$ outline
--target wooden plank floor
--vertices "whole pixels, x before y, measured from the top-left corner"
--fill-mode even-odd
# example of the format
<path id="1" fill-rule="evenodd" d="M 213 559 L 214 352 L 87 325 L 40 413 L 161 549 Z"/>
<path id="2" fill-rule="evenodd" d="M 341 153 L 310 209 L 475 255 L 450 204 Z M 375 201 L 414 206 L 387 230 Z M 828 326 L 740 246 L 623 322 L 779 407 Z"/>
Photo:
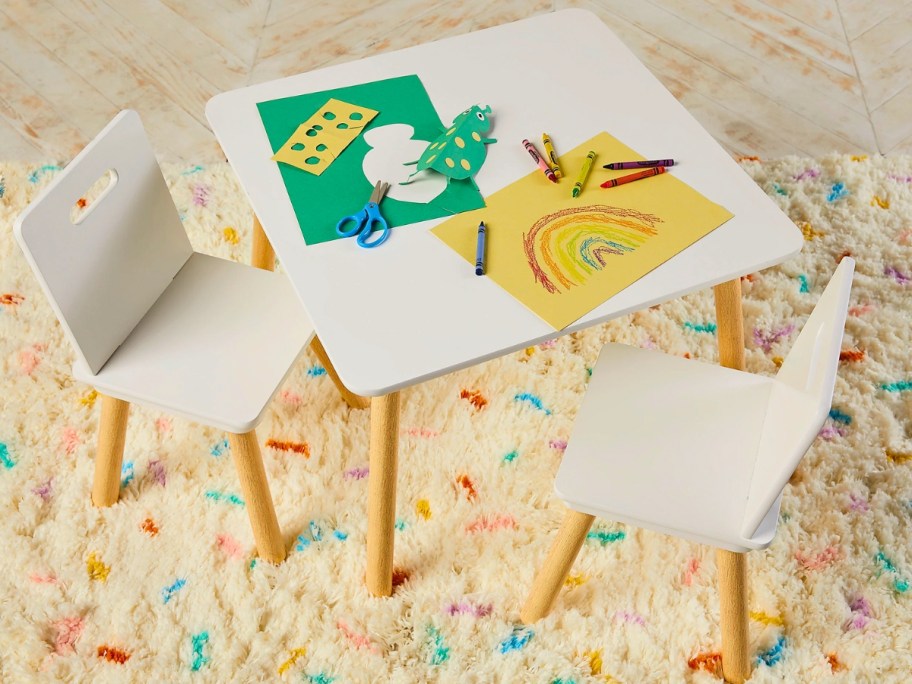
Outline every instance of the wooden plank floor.
<path id="1" fill-rule="evenodd" d="M 349 0 L 343 4 L 312 0 L 8 0 L 0 5 L 0 158 L 65 162 L 119 110 L 128 107 L 139 110 L 162 160 L 208 163 L 223 158 L 205 120 L 204 105 L 211 96 L 224 90 L 573 6 L 591 10 L 620 36 L 668 88 L 732 154 L 771 158 L 789 154 L 821 155 L 832 151 L 888 154 L 912 151 L 912 0 L 510 0 Z"/>

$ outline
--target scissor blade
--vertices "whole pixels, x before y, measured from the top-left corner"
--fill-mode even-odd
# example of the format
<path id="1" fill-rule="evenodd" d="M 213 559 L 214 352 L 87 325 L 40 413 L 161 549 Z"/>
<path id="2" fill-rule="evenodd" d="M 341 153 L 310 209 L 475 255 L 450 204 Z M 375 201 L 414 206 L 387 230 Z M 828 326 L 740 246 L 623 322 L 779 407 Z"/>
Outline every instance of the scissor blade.
<path id="1" fill-rule="evenodd" d="M 373 190 L 370 200 L 372 202 L 379 204 L 381 200 L 385 195 L 390 188 L 390 184 L 382 181 L 378 181 Z"/>

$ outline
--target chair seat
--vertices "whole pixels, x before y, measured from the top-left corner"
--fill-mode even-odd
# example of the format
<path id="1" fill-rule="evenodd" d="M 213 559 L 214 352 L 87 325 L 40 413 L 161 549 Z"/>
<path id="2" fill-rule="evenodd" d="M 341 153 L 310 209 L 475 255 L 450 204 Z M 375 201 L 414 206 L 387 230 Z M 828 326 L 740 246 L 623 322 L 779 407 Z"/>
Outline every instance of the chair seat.
<path id="1" fill-rule="evenodd" d="M 555 482 L 556 493 L 571 509 L 735 551 L 767 547 L 775 532 L 779 499 L 750 539 L 742 536 L 745 510 L 768 400 L 776 380 L 719 366 L 617 344 L 605 346 L 595 367 Z"/>
<path id="2" fill-rule="evenodd" d="M 286 276 L 195 252 L 137 326 L 96 375 L 79 361 L 73 366 L 76 379 L 94 386 L 99 392 L 127 401 L 154 406 L 231 432 L 244 433 L 254 428 L 300 352 L 313 336 L 312 327 Z"/>

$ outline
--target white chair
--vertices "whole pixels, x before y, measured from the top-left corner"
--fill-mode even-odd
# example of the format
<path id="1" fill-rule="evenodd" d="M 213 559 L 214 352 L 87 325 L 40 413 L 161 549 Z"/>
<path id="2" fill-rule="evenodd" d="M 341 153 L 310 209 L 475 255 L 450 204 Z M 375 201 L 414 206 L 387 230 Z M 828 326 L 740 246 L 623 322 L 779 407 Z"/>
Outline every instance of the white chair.
<path id="1" fill-rule="evenodd" d="M 623 522 L 732 551 L 731 557 L 768 546 L 774 537 L 784 487 L 818 433 L 830 410 L 854 267 L 854 260 L 844 257 L 776 377 L 767 377 L 618 344 L 606 344 L 594 369 L 555 482 L 555 492 L 569 509 L 556 541 L 520 614 L 527 624 L 548 614 L 596 516 Z M 746 606 L 746 585 L 724 582 L 720 584 L 722 604 Z M 727 678 L 737 681 L 746 674 L 726 671 Z M 746 611 L 744 607 L 743 633 L 738 637 L 746 642 Z M 725 596 L 729 583 L 738 596 Z M 723 668 L 726 636 L 723 619 Z"/>
<path id="2" fill-rule="evenodd" d="M 155 407 L 229 431 L 230 445 L 260 557 L 275 563 L 285 559 L 285 545 L 279 528 L 255 432 L 267 406 L 314 331 L 286 276 L 194 252 L 136 112 L 123 111 L 53 180 L 15 222 L 15 234 L 76 353 L 73 376 L 97 389 L 102 401 L 92 498 L 95 506 L 109 506 L 118 500 L 129 401 Z M 101 178 L 109 178 L 109 184 L 75 221 L 72 217 L 77 201 Z"/>

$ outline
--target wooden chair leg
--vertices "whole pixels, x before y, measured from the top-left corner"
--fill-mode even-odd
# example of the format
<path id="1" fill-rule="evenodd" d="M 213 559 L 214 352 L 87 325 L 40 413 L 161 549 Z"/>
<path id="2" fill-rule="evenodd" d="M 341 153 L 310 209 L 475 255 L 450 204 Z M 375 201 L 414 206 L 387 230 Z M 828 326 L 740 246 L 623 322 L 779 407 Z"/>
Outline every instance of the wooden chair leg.
<path id="1" fill-rule="evenodd" d="M 107 507 L 117 502 L 119 498 L 122 462 L 130 404 L 128 402 L 98 393 L 102 401 L 92 494 L 92 502 L 97 507 Z"/>
<path id="2" fill-rule="evenodd" d="M 746 554 L 717 549 L 717 562 L 720 597 L 722 641 L 722 666 L 724 679 L 728 682 L 740 684 L 751 676 L 751 664 L 749 650 L 749 622 L 747 580 L 747 559 Z"/>
<path id="3" fill-rule="evenodd" d="M 530 624 L 549 614 L 594 521 L 594 516 L 568 509 L 545 563 L 536 576 L 527 599 L 520 613 L 520 618 L 523 623 Z"/>
<path id="4" fill-rule="evenodd" d="M 285 546 L 278 523 L 257 439 L 256 432 L 254 430 L 241 434 L 229 433 L 230 448 L 238 476 L 260 558 L 273 563 L 281 563 L 286 557 Z"/>
<path id="5" fill-rule="evenodd" d="M 275 252 L 262 227 L 258 218 L 254 215 L 253 220 L 252 241 L 251 264 L 255 267 L 271 271 L 275 270 Z"/>
<path id="6" fill-rule="evenodd" d="M 394 526 L 395 522 L 400 392 L 393 392 L 385 396 L 372 398 L 371 405 L 370 462 L 368 504 L 367 559 L 366 579 L 368 589 L 373 596 L 390 596 L 392 592 L 392 580 L 394 545 Z"/>
<path id="7" fill-rule="evenodd" d="M 334 367 L 318 337 L 313 336 L 310 347 L 315 354 L 340 393 L 343 399 L 351 408 L 360 409 L 366 408 L 372 404 L 370 399 L 353 393 L 344 385 L 335 370 Z"/>

